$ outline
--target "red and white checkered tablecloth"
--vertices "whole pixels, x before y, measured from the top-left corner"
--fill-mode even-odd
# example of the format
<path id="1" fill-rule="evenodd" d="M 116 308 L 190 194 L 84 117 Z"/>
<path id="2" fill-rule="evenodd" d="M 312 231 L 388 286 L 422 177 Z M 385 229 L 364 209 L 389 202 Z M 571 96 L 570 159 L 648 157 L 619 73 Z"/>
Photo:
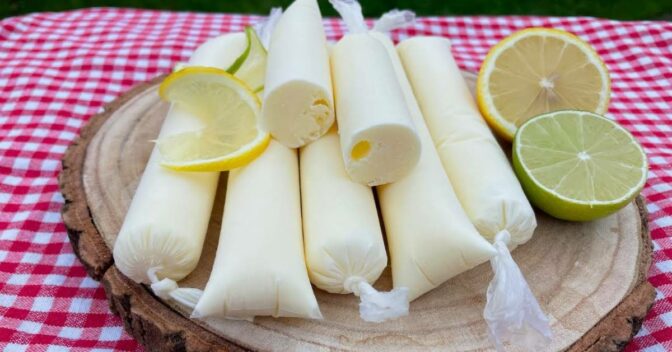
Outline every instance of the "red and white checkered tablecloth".
<path id="1" fill-rule="evenodd" d="M 140 350 L 139 346 L 123 329 L 121 320 L 109 311 L 103 288 L 87 275 L 73 253 L 59 213 L 63 202 L 57 183 L 61 157 L 84 123 L 103 106 L 136 84 L 170 71 L 176 62 L 186 60 L 200 42 L 224 32 L 237 31 L 257 20 L 257 16 L 181 13 L 101 8 L 58 13 L 40 13 L 0 20 L 0 344 L 6 351 L 39 350 Z M 476 71 L 489 48 L 509 33 L 529 26 L 544 26 L 561 28 L 575 33 L 592 44 L 604 59 L 611 73 L 613 93 L 609 113 L 635 135 L 647 151 L 650 162 L 650 177 L 643 193 L 648 201 L 651 234 L 654 241 L 654 262 L 648 276 L 659 292 L 652 310 L 628 351 L 672 351 L 672 22 L 622 22 L 590 18 L 494 17 L 440 18 L 423 18 L 412 28 L 396 32 L 395 40 L 418 34 L 447 36 L 454 41 L 453 52 L 461 68 Z M 325 24 L 330 40 L 340 37 L 344 29 L 340 21 L 326 19 Z"/>

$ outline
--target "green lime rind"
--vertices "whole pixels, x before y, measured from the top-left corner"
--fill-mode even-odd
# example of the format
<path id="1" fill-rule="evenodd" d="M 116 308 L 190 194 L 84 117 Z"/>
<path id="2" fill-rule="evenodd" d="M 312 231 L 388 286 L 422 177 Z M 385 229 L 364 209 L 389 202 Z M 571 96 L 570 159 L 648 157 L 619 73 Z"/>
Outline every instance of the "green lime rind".
<path id="1" fill-rule="evenodd" d="M 520 158 L 515 153 L 513 156 L 513 166 L 527 197 L 533 205 L 550 215 L 561 220 L 576 221 L 589 221 L 604 217 L 616 212 L 633 200 L 637 194 L 635 193 L 632 197 L 628 198 L 621 202 L 609 205 L 593 206 L 583 203 L 579 203 L 569 202 L 557 197 L 553 193 L 546 191 L 540 187 L 534 186 L 535 182 L 524 170 L 521 164 Z"/>
<path id="2" fill-rule="evenodd" d="M 245 31 L 248 42 L 247 55 L 245 59 L 237 70 L 235 76 L 245 82 L 255 92 L 262 90 L 264 84 L 267 52 L 258 36 L 252 27 L 246 27 Z"/>
<path id="3" fill-rule="evenodd" d="M 246 27 L 246 37 L 247 43 L 246 48 L 232 64 L 226 70 L 229 74 L 235 75 L 236 73 L 247 59 L 251 50 L 251 37 L 248 33 L 248 28 L 252 27 Z"/>
<path id="4" fill-rule="evenodd" d="M 615 122 L 597 114 L 581 111 L 567 110 L 543 114 L 529 120 L 518 129 L 513 142 L 513 167 L 530 202 L 537 207 L 552 216 L 560 219 L 572 221 L 589 221 L 613 214 L 631 202 L 640 192 L 646 182 L 648 166 L 645 153 L 634 137 L 626 130 Z M 641 177 L 630 185 L 628 191 L 613 197 L 611 200 L 594 200 L 590 201 L 574 199 L 566 195 L 560 194 L 542 183 L 528 168 L 530 162 L 540 162 L 538 155 L 536 160 L 526 160 L 525 155 L 521 151 L 523 136 L 531 125 L 541 123 L 540 119 L 553 118 L 557 119 L 573 115 L 582 115 L 582 119 L 596 119 L 604 125 L 605 121 L 612 125 L 612 130 L 619 134 L 629 137 L 632 143 L 622 146 L 628 153 L 641 154 L 642 165 L 635 165 L 634 169 L 640 168 Z M 560 147 L 567 145 L 564 141 L 556 139 L 550 143 Z M 562 161 L 549 165 L 557 170 L 562 170 Z M 588 169 L 595 171 L 599 163 L 592 161 Z M 579 137 L 583 138 L 589 133 L 594 133 L 594 131 L 588 131 Z M 612 170 L 606 170 L 599 169 L 602 175 Z M 551 161 L 553 152 L 549 152 L 547 158 Z M 548 142 L 538 139 L 545 144 L 544 148 L 548 148 Z M 558 129 L 563 133 L 567 133 L 566 129 Z M 524 145 L 526 149 L 535 145 Z M 579 133 L 583 133 L 585 129 L 581 128 Z M 595 189 L 595 181 L 591 186 Z M 591 175 L 596 178 L 596 172 Z M 575 171 L 570 170 L 566 175 Z"/>

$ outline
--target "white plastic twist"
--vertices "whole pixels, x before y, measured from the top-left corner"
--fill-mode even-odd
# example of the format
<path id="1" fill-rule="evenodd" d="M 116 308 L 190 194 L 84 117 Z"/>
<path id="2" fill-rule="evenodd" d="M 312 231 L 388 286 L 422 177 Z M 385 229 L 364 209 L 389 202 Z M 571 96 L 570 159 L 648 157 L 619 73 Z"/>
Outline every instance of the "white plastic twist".
<path id="1" fill-rule="evenodd" d="M 178 289 L 179 287 L 175 281 L 167 278 L 165 278 L 159 281 L 154 282 L 150 285 L 155 295 L 165 300 L 170 298 L 170 293 Z"/>
<path id="2" fill-rule="evenodd" d="M 495 237 L 494 246 L 498 254 L 490 260 L 494 276 L 487 290 L 487 300 L 483 315 L 487 323 L 490 337 L 498 351 L 503 351 L 503 344 L 506 342 L 517 345 L 532 351 L 540 350 L 550 342 L 552 335 L 549 322 L 530 289 L 521 271 L 511 256 L 507 245 L 511 238 L 508 231 L 502 230 Z"/>
<path id="3" fill-rule="evenodd" d="M 265 48 L 268 48 L 270 42 L 271 36 L 276 25 L 283 12 L 282 8 L 278 7 L 272 8 L 268 17 L 261 20 L 254 25 L 254 29 Z"/>
<path id="4" fill-rule="evenodd" d="M 395 29 L 404 28 L 413 24 L 415 21 L 416 16 L 414 12 L 407 10 L 402 10 L 394 9 L 389 11 L 382 15 L 379 19 L 375 21 L 372 30 L 377 31 L 383 33 L 388 33 Z"/>
<path id="5" fill-rule="evenodd" d="M 179 288 L 178 284 L 173 279 L 166 278 L 159 280 L 156 273 L 162 268 L 154 267 L 147 270 L 147 275 L 150 280 L 150 286 L 155 295 L 165 300 L 171 299 L 188 308 L 193 309 L 200 298 L 202 294 L 202 290 L 193 288 Z"/>
<path id="6" fill-rule="evenodd" d="M 338 12 L 345 24 L 349 33 L 365 33 L 369 31 L 363 16 L 361 6 L 357 0 L 329 0 L 333 7 Z M 415 22 L 415 13 L 408 10 L 402 10 L 394 9 L 384 14 L 375 22 L 372 30 L 384 33 L 388 33 L 395 29 L 407 27 Z"/>
<path id="7" fill-rule="evenodd" d="M 344 283 L 345 288 L 360 298 L 360 316 L 364 321 L 371 322 L 380 322 L 408 315 L 409 310 L 408 289 L 404 287 L 394 289 L 388 292 L 381 292 L 372 287 L 364 278 L 358 277 L 349 277 Z"/>
<path id="8" fill-rule="evenodd" d="M 349 33 L 364 33 L 368 32 L 368 28 L 366 24 L 362 13 L 362 9 L 358 1 L 354 0 L 329 0 L 330 3 L 339 14 L 347 27 Z"/>

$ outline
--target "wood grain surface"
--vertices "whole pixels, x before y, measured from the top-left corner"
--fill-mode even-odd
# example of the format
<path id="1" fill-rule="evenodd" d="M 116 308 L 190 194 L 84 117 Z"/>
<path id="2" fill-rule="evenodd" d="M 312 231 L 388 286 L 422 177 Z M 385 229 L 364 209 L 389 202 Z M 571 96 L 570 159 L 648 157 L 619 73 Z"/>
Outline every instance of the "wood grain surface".
<path id="1" fill-rule="evenodd" d="M 253 322 L 222 320 L 194 321 L 188 318 L 190 312 L 178 305 L 158 299 L 147 288 L 128 279 L 115 268 L 111 254 L 111 249 L 153 145 L 150 141 L 156 137 L 168 106 L 160 101 L 156 92 L 162 76 L 137 87 L 109 105 L 102 114 L 92 117 L 64 157 L 60 183 L 66 201 L 63 214 L 73 248 L 91 276 L 103 283 L 113 311 L 122 317 L 126 329 L 150 350 L 172 351 L 249 350 L 292 350 L 407 351 L 431 349 L 445 351 L 483 351 L 491 349 L 482 315 L 487 285 L 492 276 L 488 262 L 454 278 L 413 302 L 409 317 L 379 324 L 365 323 L 358 318 L 358 299 L 351 295 L 334 295 L 315 289 L 325 320 L 255 318 Z M 646 279 L 651 257 L 651 243 L 646 222 L 647 216 L 643 200 L 639 199 L 617 213 L 601 220 L 585 223 L 563 222 L 537 212 L 539 226 L 532 240 L 514 251 L 513 255 L 551 321 L 554 338 L 547 351 L 616 351 L 622 349 L 638 329 L 654 299 L 655 291 Z M 179 284 L 184 287 L 203 287 L 209 274 L 216 250 L 227 176 L 223 173 L 203 254 L 196 270 Z M 389 268 L 374 286 L 385 291 L 391 287 Z M 469 81 L 473 84 L 473 75 L 465 74 Z"/>

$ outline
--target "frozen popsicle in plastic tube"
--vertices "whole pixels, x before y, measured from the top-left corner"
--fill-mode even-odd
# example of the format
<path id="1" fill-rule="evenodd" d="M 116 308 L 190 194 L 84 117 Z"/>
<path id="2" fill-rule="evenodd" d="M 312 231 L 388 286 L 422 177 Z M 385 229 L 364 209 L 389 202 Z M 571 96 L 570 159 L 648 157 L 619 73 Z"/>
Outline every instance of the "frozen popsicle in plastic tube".
<path id="1" fill-rule="evenodd" d="M 262 128 L 271 134 L 274 138 L 290 148 L 298 148 L 318 138 L 328 131 L 334 121 L 334 109 L 331 76 L 326 39 L 321 19 L 320 11 L 316 0 L 295 0 L 278 20 L 270 39 L 261 120 Z"/>
<path id="2" fill-rule="evenodd" d="M 323 137 L 303 147 L 300 152 L 302 211 L 305 243 L 306 261 L 311 282 L 316 286 L 331 293 L 345 294 L 352 293 L 360 297 L 360 315 L 364 320 L 377 322 L 408 314 L 408 290 L 404 288 L 386 292 L 379 292 L 371 286 L 379 277 L 387 264 L 387 257 L 373 193 L 370 187 L 352 181 L 346 172 L 341 155 L 339 139 L 334 128 Z"/>
<path id="3" fill-rule="evenodd" d="M 303 251 L 298 159 L 297 152 L 273 140 L 262 155 L 246 166 L 230 171 L 218 248 L 211 274 L 201 297 L 194 309 L 192 316 L 196 318 L 216 317 L 223 318 L 248 319 L 257 316 L 322 318 L 321 314 L 308 277 Z"/>
<path id="4" fill-rule="evenodd" d="M 399 11 L 389 13 L 385 20 L 378 20 L 371 34 L 382 43 L 388 52 L 423 143 L 422 157 L 417 167 L 410 175 L 395 183 L 377 187 L 385 225 L 387 231 L 395 288 L 406 282 L 411 289 L 411 300 L 444 281 L 490 258 L 495 277 L 488 288 L 486 309 L 484 313 L 492 339 L 498 349 L 502 349 L 502 342 L 511 341 L 529 348 L 534 348 L 547 342 L 550 332 L 547 320 L 531 292 L 522 274 L 511 257 L 506 245 L 508 232 L 499 233 L 493 248 L 477 233 L 462 209 L 448 178 L 443 170 L 439 156 L 435 148 L 419 107 L 398 55 L 388 37 L 378 32 L 386 32 L 411 18 L 409 13 Z M 410 203 L 428 205 L 421 209 L 405 206 Z M 340 1 L 348 5 L 350 1 Z"/>
<path id="5" fill-rule="evenodd" d="M 408 288 L 409 299 L 413 300 L 456 275 L 486 261 L 496 253 L 494 248 L 480 236 L 462 209 L 443 170 L 430 136 L 391 41 L 381 30 L 388 30 L 399 25 L 404 25 L 413 19 L 413 14 L 406 11 L 394 11 L 383 16 L 374 26 L 376 30 L 365 33 L 369 40 L 380 48 L 383 58 L 389 65 L 390 78 L 385 83 L 392 81 L 399 89 L 398 103 L 403 105 L 417 132 L 421 150 L 418 164 L 398 181 L 377 187 L 384 225 L 386 230 L 391 259 L 393 282 L 395 289 Z M 359 4 L 352 1 L 331 1 L 351 28 L 359 24 L 365 28 Z"/>
<path id="6" fill-rule="evenodd" d="M 442 37 L 415 37 L 398 44 L 398 51 L 445 169 L 467 214 L 482 235 L 492 242 L 499 231 L 507 230 L 511 236 L 511 247 L 522 244 L 531 238 L 536 225 L 535 214 L 520 185 L 506 156 L 482 117 L 455 61 L 452 56 L 450 40 Z"/>
<path id="7" fill-rule="evenodd" d="M 416 165 L 420 157 L 421 144 L 400 87 L 396 79 L 394 70 L 384 47 L 370 34 L 361 14 L 361 9 L 357 2 L 343 1 L 331 1 L 347 25 L 349 32 L 333 47 L 331 55 L 337 116 L 342 153 L 346 170 L 352 179 L 357 182 L 371 186 L 379 185 L 396 181 L 409 173 Z"/>
<path id="8" fill-rule="evenodd" d="M 499 350 L 503 342 L 508 341 L 536 350 L 545 345 L 551 336 L 549 324 L 536 299 L 530 290 L 525 279 L 510 254 L 507 246 L 514 247 L 530 239 L 536 226 L 535 215 L 518 182 L 504 153 L 480 115 L 461 73 L 451 54 L 449 40 L 441 37 L 415 37 L 402 42 L 397 47 L 400 57 L 445 170 L 465 211 L 482 236 L 493 242 L 498 254 L 490 260 L 495 276 L 488 289 L 484 317 L 488 323 L 490 335 Z"/>

